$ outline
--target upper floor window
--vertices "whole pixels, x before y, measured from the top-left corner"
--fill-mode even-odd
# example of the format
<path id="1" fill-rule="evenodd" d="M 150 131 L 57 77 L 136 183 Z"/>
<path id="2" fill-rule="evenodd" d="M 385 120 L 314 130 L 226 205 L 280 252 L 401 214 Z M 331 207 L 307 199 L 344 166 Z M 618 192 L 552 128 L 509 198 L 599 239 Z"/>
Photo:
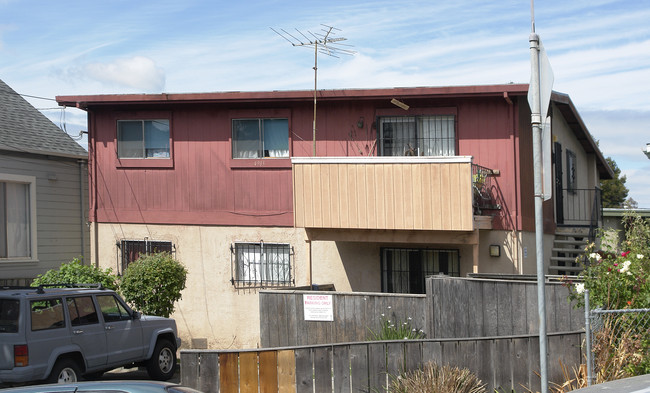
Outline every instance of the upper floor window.
<path id="1" fill-rule="evenodd" d="M 454 156 L 456 152 L 455 123 L 453 115 L 429 115 L 427 116 L 392 116 L 379 118 L 379 154 L 383 156 Z"/>
<path id="2" fill-rule="evenodd" d="M 169 120 L 165 119 L 157 119 L 155 120 L 118 120 L 117 125 L 117 132 L 118 158 L 170 158 L 170 131 Z"/>
<path id="3" fill-rule="evenodd" d="M 35 216 L 33 211 L 34 207 L 33 188 L 34 180 L 30 178 L 29 183 L 21 182 L 24 177 L 25 181 L 29 177 L 8 175 L 4 176 L 0 176 L 0 258 L 34 258 L 33 251 L 34 246 L 33 242 L 34 236 L 33 230 Z M 2 181 L 3 178 L 14 179 L 18 181 Z"/>
<path id="4" fill-rule="evenodd" d="M 289 157 L 289 132 L 288 119 L 284 118 L 269 118 L 265 119 L 232 119 L 232 154 L 233 158 L 262 158 L 269 157 L 274 158 Z"/>

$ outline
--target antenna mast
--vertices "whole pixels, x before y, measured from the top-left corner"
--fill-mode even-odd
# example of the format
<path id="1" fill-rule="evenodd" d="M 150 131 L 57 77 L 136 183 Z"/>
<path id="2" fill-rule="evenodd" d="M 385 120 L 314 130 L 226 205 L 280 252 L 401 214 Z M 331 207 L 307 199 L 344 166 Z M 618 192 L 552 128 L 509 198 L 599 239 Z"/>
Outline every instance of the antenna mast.
<path id="1" fill-rule="evenodd" d="M 299 30 L 295 28 L 298 38 L 283 29 L 279 32 L 271 27 L 274 32 L 289 42 L 293 47 L 314 47 L 314 99 L 313 128 L 313 156 L 316 156 L 316 124 L 317 102 L 317 82 L 318 54 L 319 52 L 326 55 L 337 58 L 341 55 L 353 55 L 357 52 L 342 47 L 345 46 L 350 47 L 350 45 L 342 44 L 342 41 L 348 40 L 343 37 L 334 37 L 337 31 L 342 31 L 332 26 L 323 25 L 320 32 L 314 33 L 307 31 L 308 35 L 304 34 Z"/>

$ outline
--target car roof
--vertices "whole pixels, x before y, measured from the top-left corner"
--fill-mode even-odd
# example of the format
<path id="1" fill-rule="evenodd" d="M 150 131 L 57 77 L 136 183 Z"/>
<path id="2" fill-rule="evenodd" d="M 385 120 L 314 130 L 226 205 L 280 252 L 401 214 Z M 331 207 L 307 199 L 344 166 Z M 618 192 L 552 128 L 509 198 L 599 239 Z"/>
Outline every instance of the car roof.
<path id="1" fill-rule="evenodd" d="M 132 381 L 114 380 L 112 381 L 88 381 L 64 384 L 33 385 L 16 388 L 11 388 L 2 390 L 3 393 L 46 393 L 69 392 L 119 392 L 142 393 L 153 393 L 166 391 L 165 388 L 174 387 L 180 392 L 195 393 L 202 393 L 196 390 L 176 384 L 168 382 L 156 381 L 134 380 Z"/>
<path id="2" fill-rule="evenodd" d="M 88 293 L 113 293 L 113 290 L 105 288 L 98 284 L 82 284 L 85 286 L 71 286 L 63 288 L 59 287 L 42 286 L 34 287 L 22 287 L 0 286 L 0 297 L 39 297 L 53 295 L 64 295 Z"/>

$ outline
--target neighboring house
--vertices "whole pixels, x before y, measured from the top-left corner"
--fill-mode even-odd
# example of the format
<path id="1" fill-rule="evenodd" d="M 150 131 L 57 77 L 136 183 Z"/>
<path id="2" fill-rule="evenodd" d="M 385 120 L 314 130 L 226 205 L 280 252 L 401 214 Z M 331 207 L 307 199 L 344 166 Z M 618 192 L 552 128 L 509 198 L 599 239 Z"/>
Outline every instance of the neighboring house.
<path id="1" fill-rule="evenodd" d="M 526 85 L 511 85 L 318 91 L 316 141 L 313 141 L 314 91 L 235 92 L 190 94 L 58 96 L 58 103 L 88 111 L 90 178 L 91 255 L 94 263 L 121 272 L 139 253 L 149 250 L 170 250 L 189 270 L 187 286 L 174 316 L 187 344 L 214 348 L 253 347 L 260 343 L 257 289 L 331 286 L 340 291 L 424 293 L 424 276 L 435 274 L 463 276 L 469 273 L 535 274 L 535 254 L 532 136 Z M 598 184 L 613 175 L 568 96 L 553 92 L 551 105 L 554 163 L 555 197 L 544 204 L 545 230 L 544 244 L 549 274 L 575 272 L 569 252 L 579 252 L 590 229 L 601 224 Z"/>
<path id="2" fill-rule="evenodd" d="M 613 249 L 618 249 L 625 236 L 624 218 L 627 213 L 632 213 L 648 220 L 650 220 L 650 209 L 638 208 L 631 209 L 617 208 L 603 208 L 603 223 L 602 227 L 605 231 L 603 238 L 603 247 L 610 247 Z"/>
<path id="3" fill-rule="evenodd" d="M 87 152 L 65 133 L 2 81 L 0 79 L 0 285 L 24 285 L 38 275 L 76 258 L 89 256 L 89 229 L 87 224 L 88 188 Z"/>

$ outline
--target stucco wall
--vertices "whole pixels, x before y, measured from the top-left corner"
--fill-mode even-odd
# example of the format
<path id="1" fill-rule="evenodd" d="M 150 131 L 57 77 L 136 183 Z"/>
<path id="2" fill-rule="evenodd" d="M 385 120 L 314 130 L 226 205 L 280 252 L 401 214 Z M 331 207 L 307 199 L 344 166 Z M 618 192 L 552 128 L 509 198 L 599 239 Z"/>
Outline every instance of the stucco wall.
<path id="1" fill-rule="evenodd" d="M 493 230 L 487 231 L 480 231 L 479 248 L 479 273 L 522 274 L 536 274 L 536 265 L 537 261 L 536 250 L 536 238 L 534 232 L 518 232 Z M 550 259 L 554 236 L 546 233 L 543 237 L 544 259 L 545 272 L 547 271 Z M 500 257 L 491 257 L 489 254 L 489 245 L 498 245 L 502 248 Z"/>

